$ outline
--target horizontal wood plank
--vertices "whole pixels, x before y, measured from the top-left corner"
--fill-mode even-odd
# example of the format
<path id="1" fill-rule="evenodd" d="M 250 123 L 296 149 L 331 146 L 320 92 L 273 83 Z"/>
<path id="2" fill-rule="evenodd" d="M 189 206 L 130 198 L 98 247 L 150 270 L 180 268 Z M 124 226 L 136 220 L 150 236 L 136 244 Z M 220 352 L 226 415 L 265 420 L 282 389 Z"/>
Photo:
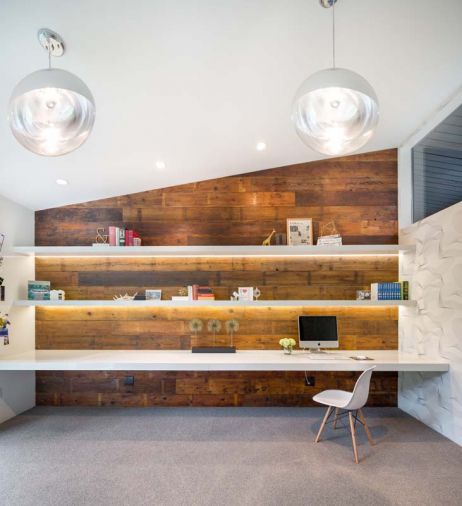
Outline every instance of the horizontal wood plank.
<path id="1" fill-rule="evenodd" d="M 45 210 L 36 212 L 36 245 L 89 245 L 95 241 L 96 229 L 112 225 L 131 228 L 139 232 L 145 245 L 259 245 L 272 229 L 285 234 L 287 218 L 312 218 L 315 239 L 323 222 L 334 220 L 344 244 L 395 244 L 397 240 L 397 151 L 392 149 L 282 167 Z M 390 349 L 398 347 L 397 309 L 391 307 L 349 308 L 327 307 L 206 308 L 36 308 L 36 345 L 38 349 L 189 349 L 191 345 L 228 344 L 230 339 L 224 328 L 225 321 L 233 318 L 239 320 L 240 328 L 233 338 L 239 349 L 277 349 L 280 337 L 297 337 L 297 318 L 299 314 L 337 315 L 341 349 Z M 211 286 L 218 299 L 227 300 L 238 286 L 259 286 L 263 299 L 355 299 L 357 290 L 368 288 L 374 281 L 395 281 L 398 277 L 397 257 L 367 256 L 360 257 L 264 258 L 36 258 L 36 279 L 51 280 L 52 288 L 64 289 L 68 299 L 111 299 L 117 294 L 141 292 L 148 288 L 162 289 L 163 298 L 171 298 L 183 286 L 194 283 Z M 135 373 L 135 386 L 125 387 L 122 373 L 58 373 L 38 372 L 37 377 L 37 403 L 58 405 L 175 406 L 234 406 L 313 405 L 312 394 L 326 388 L 352 389 L 356 375 L 316 373 L 316 389 L 307 389 L 300 374 L 271 373 Z M 370 405 L 396 405 L 397 374 L 374 374 Z M 218 318 L 223 326 L 215 338 L 206 330 L 207 320 Z M 201 318 L 205 329 L 196 335 L 188 329 L 191 318 Z"/>

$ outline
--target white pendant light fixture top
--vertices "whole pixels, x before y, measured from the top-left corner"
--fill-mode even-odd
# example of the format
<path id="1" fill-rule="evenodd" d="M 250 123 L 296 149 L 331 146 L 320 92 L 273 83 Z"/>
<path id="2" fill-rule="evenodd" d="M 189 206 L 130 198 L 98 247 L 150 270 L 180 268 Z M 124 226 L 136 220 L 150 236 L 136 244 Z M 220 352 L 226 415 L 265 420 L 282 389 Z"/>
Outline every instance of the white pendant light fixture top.
<path id="1" fill-rule="evenodd" d="M 71 152 L 80 146 L 88 137 L 92 129 L 95 118 L 95 102 L 89 89 L 83 81 L 72 73 L 59 69 L 51 68 L 51 56 L 61 56 L 64 52 L 64 43 L 59 35 L 49 29 L 41 29 L 38 33 L 39 42 L 47 50 L 49 58 L 49 67 L 32 73 L 19 82 L 13 91 L 9 106 L 9 121 L 11 129 L 16 139 L 27 149 L 37 154 L 45 156 L 58 156 Z"/>
<path id="2" fill-rule="evenodd" d="M 362 147 L 372 136 L 377 125 L 379 117 L 378 99 L 371 85 L 361 76 L 353 71 L 336 67 L 335 60 L 335 4 L 338 0 L 320 0 L 322 7 L 332 8 L 333 52 L 333 67 L 316 73 L 303 82 L 296 94 L 293 105 L 292 120 L 299 136 L 306 145 L 318 152 L 333 156 L 348 154 Z"/>

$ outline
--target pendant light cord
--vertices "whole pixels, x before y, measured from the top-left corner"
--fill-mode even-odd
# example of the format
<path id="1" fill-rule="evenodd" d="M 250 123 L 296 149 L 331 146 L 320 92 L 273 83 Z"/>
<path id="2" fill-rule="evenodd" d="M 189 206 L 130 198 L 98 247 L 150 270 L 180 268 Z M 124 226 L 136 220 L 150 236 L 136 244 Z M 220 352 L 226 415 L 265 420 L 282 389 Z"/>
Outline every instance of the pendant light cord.
<path id="1" fill-rule="evenodd" d="M 335 70 L 336 66 L 336 58 L 335 45 L 336 47 L 335 40 L 335 1 L 332 5 L 332 51 L 333 67 Z"/>
<path id="2" fill-rule="evenodd" d="M 51 41 L 49 38 L 48 43 L 48 69 L 51 70 Z"/>

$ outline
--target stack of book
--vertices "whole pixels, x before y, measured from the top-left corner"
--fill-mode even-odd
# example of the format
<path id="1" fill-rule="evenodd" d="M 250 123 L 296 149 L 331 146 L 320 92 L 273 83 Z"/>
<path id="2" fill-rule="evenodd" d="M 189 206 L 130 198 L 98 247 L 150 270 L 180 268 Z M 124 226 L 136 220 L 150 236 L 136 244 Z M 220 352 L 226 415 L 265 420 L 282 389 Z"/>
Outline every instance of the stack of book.
<path id="1" fill-rule="evenodd" d="M 407 280 L 402 282 L 395 282 L 373 283 L 371 285 L 371 300 L 409 300 L 409 284 Z"/>
<path id="2" fill-rule="evenodd" d="M 109 246 L 137 246 L 141 245 L 141 240 L 137 232 L 130 229 L 127 229 L 114 226 L 109 226 Z"/>
<path id="3" fill-rule="evenodd" d="M 207 286 L 198 286 L 197 291 L 197 300 L 215 300 L 215 296 L 211 288 Z"/>
<path id="4" fill-rule="evenodd" d="M 212 289 L 207 286 L 201 286 L 196 284 L 194 285 L 188 286 L 188 300 L 215 300 L 215 296 Z"/>
<path id="5" fill-rule="evenodd" d="M 318 237 L 317 241 L 317 245 L 327 245 L 331 246 L 333 245 L 337 246 L 342 245 L 342 239 L 340 235 L 338 234 L 333 234 L 335 235 L 330 235 L 322 236 Z"/>

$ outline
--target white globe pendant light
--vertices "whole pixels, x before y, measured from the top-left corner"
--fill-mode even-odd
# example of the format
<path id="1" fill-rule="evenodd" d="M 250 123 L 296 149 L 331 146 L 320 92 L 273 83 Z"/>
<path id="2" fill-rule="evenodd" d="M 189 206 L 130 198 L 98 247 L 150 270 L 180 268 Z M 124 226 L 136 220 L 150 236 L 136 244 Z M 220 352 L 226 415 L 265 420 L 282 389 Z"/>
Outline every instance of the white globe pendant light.
<path id="1" fill-rule="evenodd" d="M 59 156 L 70 152 L 81 146 L 88 137 L 92 129 L 95 118 L 95 102 L 89 89 L 82 80 L 73 74 L 64 70 L 52 68 L 49 63 L 49 68 L 33 72 L 20 81 L 14 89 L 9 103 L 9 123 L 14 136 L 25 148 L 37 154 L 45 156 Z M 41 29 L 38 34 L 40 43 L 48 51 L 50 63 L 51 56 L 61 56 L 64 52 L 64 45 L 60 36 L 48 29 Z"/>
<path id="2" fill-rule="evenodd" d="M 379 117 L 379 108 L 377 96 L 371 85 L 360 75 L 350 70 L 335 67 L 335 4 L 337 0 L 319 0 L 322 6 L 327 8 L 332 7 L 333 33 L 333 68 L 320 71 L 312 75 L 302 83 L 295 96 L 292 112 L 292 120 L 299 136 L 306 145 L 318 152 L 333 156 L 348 154 L 362 147 L 372 136 L 377 125 Z"/>

